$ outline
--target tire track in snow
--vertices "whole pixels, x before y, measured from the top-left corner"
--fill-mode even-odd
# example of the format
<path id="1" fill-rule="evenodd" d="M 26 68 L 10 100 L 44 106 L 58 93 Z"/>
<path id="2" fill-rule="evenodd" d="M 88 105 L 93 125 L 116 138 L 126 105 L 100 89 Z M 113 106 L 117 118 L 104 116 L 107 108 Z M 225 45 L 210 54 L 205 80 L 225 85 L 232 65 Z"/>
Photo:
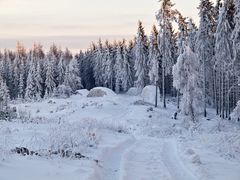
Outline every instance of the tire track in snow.
<path id="1" fill-rule="evenodd" d="M 173 140 L 169 140 L 171 141 L 166 141 L 163 145 L 162 154 L 162 158 L 163 162 L 167 168 L 171 176 L 171 179 L 174 180 L 197 180 L 197 178 L 186 168 L 178 155 L 176 144 L 177 143 Z"/>
<path id="2" fill-rule="evenodd" d="M 164 164 L 161 160 L 161 153 L 163 141 L 161 140 L 156 139 L 152 138 L 142 138 L 137 140 L 135 144 L 130 147 L 124 154 L 122 159 L 120 176 L 120 180 L 170 180 L 170 176 L 167 169 Z"/>
<path id="3" fill-rule="evenodd" d="M 135 143 L 135 138 L 130 136 L 123 141 L 121 141 L 114 146 L 107 146 L 102 148 L 102 152 L 99 158 L 101 163 L 100 165 L 101 166 L 96 169 L 94 174 L 93 177 L 98 179 L 101 180 L 118 180 L 120 176 L 120 166 L 122 157 L 124 153 L 131 145 Z"/>

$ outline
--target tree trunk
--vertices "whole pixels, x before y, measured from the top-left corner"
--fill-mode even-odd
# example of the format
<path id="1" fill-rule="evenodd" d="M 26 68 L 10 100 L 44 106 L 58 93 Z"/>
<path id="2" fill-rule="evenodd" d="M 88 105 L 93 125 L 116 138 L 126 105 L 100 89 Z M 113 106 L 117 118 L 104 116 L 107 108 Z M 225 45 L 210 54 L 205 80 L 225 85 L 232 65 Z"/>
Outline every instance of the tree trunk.
<path id="1" fill-rule="evenodd" d="M 217 95 L 217 72 L 215 69 L 214 74 L 214 102 L 216 109 L 216 113 L 218 116 L 219 112 L 218 102 Z"/>
<path id="2" fill-rule="evenodd" d="M 180 108 L 180 93 L 178 89 L 177 91 L 177 105 L 178 111 Z"/>
<path id="3" fill-rule="evenodd" d="M 221 95 L 221 100 L 222 106 L 221 104 L 222 108 L 222 116 L 221 116 L 224 120 L 224 112 L 225 108 L 224 107 L 224 66 L 223 68 L 222 75 L 221 79 L 222 77 L 222 81 L 221 88 L 222 89 L 221 92 L 222 90 Z"/>
<path id="4" fill-rule="evenodd" d="M 166 108 L 166 102 L 165 89 L 165 67 L 163 67 L 162 70 L 163 70 L 162 75 L 162 93 L 163 103 L 163 107 Z"/>
<path id="5" fill-rule="evenodd" d="M 205 61 L 206 61 L 204 58 L 203 63 L 204 68 L 203 66 L 204 69 L 203 70 L 204 81 L 203 86 L 204 100 L 204 117 L 207 117 L 206 102 L 206 96 L 207 98 L 206 91 L 206 65 Z"/>
<path id="6" fill-rule="evenodd" d="M 155 101 L 155 107 L 159 106 L 158 105 L 158 81 L 156 81 L 156 88 Z"/>

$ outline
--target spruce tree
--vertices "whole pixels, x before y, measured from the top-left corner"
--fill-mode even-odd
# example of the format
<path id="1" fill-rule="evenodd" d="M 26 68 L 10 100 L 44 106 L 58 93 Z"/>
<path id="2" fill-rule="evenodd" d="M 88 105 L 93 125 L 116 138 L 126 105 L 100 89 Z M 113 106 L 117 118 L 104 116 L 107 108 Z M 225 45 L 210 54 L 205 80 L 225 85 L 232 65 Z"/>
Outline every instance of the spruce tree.
<path id="1" fill-rule="evenodd" d="M 136 42 L 135 49 L 135 63 L 134 68 L 136 73 L 135 74 L 135 78 L 136 78 L 135 82 L 135 86 L 140 90 L 142 90 L 146 85 L 148 81 L 148 72 L 147 68 L 148 56 L 148 44 L 144 29 L 141 21 L 139 21 L 138 25 L 138 29 Z"/>

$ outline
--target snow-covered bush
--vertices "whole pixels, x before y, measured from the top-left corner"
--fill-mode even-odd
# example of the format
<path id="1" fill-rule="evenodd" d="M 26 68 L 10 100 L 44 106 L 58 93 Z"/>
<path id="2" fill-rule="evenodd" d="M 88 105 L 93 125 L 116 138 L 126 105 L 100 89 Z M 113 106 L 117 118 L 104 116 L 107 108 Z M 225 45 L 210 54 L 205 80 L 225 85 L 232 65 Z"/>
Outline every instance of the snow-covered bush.
<path id="1" fill-rule="evenodd" d="M 78 123 L 70 124 L 72 123 L 64 123 L 58 125 L 51 128 L 49 132 L 49 149 L 52 151 L 57 151 L 62 150 L 66 151 L 68 150 L 72 152 L 81 152 L 86 151 L 87 148 L 96 146 L 98 141 L 97 129 L 87 125 L 86 124 Z"/>
<path id="2" fill-rule="evenodd" d="M 23 109 L 19 108 L 17 112 L 17 118 L 19 119 L 23 122 L 27 122 L 31 119 L 32 115 L 30 111 L 28 111 L 25 109 Z"/>
<path id="3" fill-rule="evenodd" d="M 89 91 L 86 89 L 80 89 L 82 90 L 77 90 L 77 93 L 85 97 L 89 94 Z"/>
<path id="4" fill-rule="evenodd" d="M 11 137 L 11 130 L 7 127 L 1 127 L 0 130 L 0 138 L 1 136 L 0 141 L 0 161 L 4 160 L 10 155 L 10 151 Z"/>
<path id="5" fill-rule="evenodd" d="M 132 96 L 139 96 L 137 95 L 141 94 L 141 92 L 138 88 L 134 87 L 131 88 L 127 91 L 127 95 Z"/>
<path id="6" fill-rule="evenodd" d="M 70 86 L 60 85 L 55 89 L 54 94 L 54 96 L 58 98 L 69 98 L 71 96 L 72 92 L 72 90 Z"/>
<path id="7" fill-rule="evenodd" d="M 144 101 L 151 104 L 155 104 L 156 90 L 156 86 L 149 85 L 149 86 L 144 87 L 142 91 L 141 95 Z M 159 88 L 158 90 L 158 94 L 157 95 L 159 100 L 160 95 Z"/>
<path id="8" fill-rule="evenodd" d="M 240 102 L 239 100 L 235 109 L 234 109 L 231 115 L 231 118 L 234 120 L 239 121 L 240 119 Z"/>
<path id="9" fill-rule="evenodd" d="M 240 135 L 238 131 L 234 132 L 225 132 L 217 133 L 211 136 L 203 137 L 204 142 L 207 143 L 213 149 L 219 153 L 226 158 L 235 158 L 239 160 L 240 160 Z"/>
<path id="10" fill-rule="evenodd" d="M 91 89 L 88 95 L 86 96 L 89 97 L 96 97 L 111 96 L 115 96 L 116 94 L 110 89 L 102 87 L 97 87 L 92 89 Z"/>

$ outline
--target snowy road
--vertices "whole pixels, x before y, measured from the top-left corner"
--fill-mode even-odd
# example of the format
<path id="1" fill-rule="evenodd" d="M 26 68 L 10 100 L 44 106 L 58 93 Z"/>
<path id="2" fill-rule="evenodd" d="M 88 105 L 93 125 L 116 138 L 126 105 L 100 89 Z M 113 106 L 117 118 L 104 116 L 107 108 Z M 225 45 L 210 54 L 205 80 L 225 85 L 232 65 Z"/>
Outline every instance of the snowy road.
<path id="1" fill-rule="evenodd" d="M 177 150 L 177 145 L 175 141 L 173 140 L 169 140 L 171 141 L 167 141 L 163 144 L 162 159 L 170 174 L 172 180 L 196 180 L 197 178 L 185 167 L 183 163 L 180 159 Z"/>
<path id="2" fill-rule="evenodd" d="M 198 179 L 189 171 L 188 171 L 184 164 L 178 156 L 176 144 L 174 140 L 167 141 L 162 139 L 148 138 L 142 138 L 135 140 L 132 138 L 126 138 L 126 140 L 122 140 L 114 146 L 104 147 L 102 155 L 102 164 L 100 168 L 98 168 L 96 177 L 103 180 L 131 180 L 135 179 L 142 180 L 192 180 Z"/>

